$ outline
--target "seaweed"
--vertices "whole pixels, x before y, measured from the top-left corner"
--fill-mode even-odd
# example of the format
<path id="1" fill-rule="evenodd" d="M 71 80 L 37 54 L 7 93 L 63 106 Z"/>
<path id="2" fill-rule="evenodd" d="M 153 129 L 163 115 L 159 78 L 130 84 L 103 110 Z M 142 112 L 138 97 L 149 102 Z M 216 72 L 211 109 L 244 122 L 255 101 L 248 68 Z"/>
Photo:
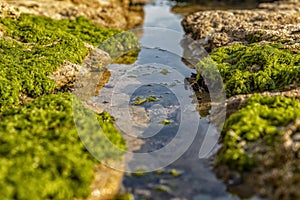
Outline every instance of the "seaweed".
<path id="1" fill-rule="evenodd" d="M 227 97 L 230 97 L 239 94 L 248 94 L 257 92 L 281 90 L 290 85 L 299 85 L 300 77 L 300 54 L 292 52 L 286 49 L 282 49 L 280 44 L 263 44 L 256 43 L 246 46 L 239 44 L 235 44 L 231 46 L 218 48 L 212 53 L 210 57 L 206 58 L 198 63 L 197 68 L 199 80 L 203 75 L 200 73 L 212 63 L 216 66 L 223 80 L 225 86 Z"/>
<path id="2" fill-rule="evenodd" d="M 18 19 L 4 18 L 0 20 L 0 26 L 6 37 L 0 37 L 0 56 L 1 60 L 0 67 L 0 112 L 20 105 L 20 96 L 25 95 L 31 98 L 35 98 L 39 96 L 55 92 L 56 85 L 54 81 L 47 76 L 59 68 L 66 60 L 76 64 L 80 64 L 85 56 L 90 52 L 85 46 L 84 42 L 91 44 L 96 45 L 121 31 L 103 28 L 80 16 L 75 20 L 56 20 L 46 17 L 42 17 L 26 14 L 22 14 Z"/>
<path id="3" fill-rule="evenodd" d="M 221 140 L 223 144 L 218 153 L 217 165 L 222 164 L 228 165 L 232 169 L 240 171 L 249 170 L 256 164 L 256 153 L 260 153 L 258 149 L 251 149 L 252 144 L 260 144 L 260 142 L 274 149 L 277 143 L 282 141 L 281 137 L 283 133 L 284 128 L 295 120 L 300 117 L 300 101 L 280 96 L 272 97 L 267 97 L 256 94 L 247 100 L 244 107 L 232 115 L 226 120 L 222 131 Z"/>
<path id="4" fill-rule="evenodd" d="M 16 109 L 12 109 L 2 113 L 0 124 L 0 159 L 1 163 L 0 170 L 0 199 L 66 199 L 87 197 L 90 193 L 90 186 L 94 176 L 93 167 L 98 161 L 89 154 L 79 137 L 74 122 L 73 115 L 72 96 L 68 93 L 58 93 L 44 96 Z M 113 118 L 107 113 L 103 113 L 97 116 L 98 121 L 104 132 L 107 138 L 121 149 L 125 150 L 125 142 L 117 129 L 113 126 Z M 104 139 L 96 143 L 101 150 L 99 156 L 103 159 L 116 159 L 122 156 L 111 151 L 108 144 Z M 82 125 L 90 127 L 84 120 Z M 96 130 L 88 130 L 92 133 Z M 85 112 L 91 112 L 86 109 Z"/>

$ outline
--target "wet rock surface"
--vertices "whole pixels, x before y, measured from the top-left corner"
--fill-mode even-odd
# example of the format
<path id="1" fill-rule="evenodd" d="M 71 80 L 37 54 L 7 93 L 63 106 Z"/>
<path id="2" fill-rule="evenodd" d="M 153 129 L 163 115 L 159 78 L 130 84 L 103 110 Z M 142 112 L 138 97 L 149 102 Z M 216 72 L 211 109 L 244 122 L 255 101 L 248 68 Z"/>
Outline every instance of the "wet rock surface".
<path id="1" fill-rule="evenodd" d="M 140 6 L 129 6 L 129 1 L 121 1 L 109 0 L 107 1 L 103 0 L 99 1 L 95 0 L 90 1 L 88 0 L 62 0 L 64 1 L 54 0 L 49 1 L 47 0 L 15 1 L 11 0 L 7 0 L 8 5 L 18 8 L 20 12 L 28 13 L 50 17 L 56 19 L 63 19 L 67 18 L 74 19 L 79 16 L 83 16 L 89 18 L 95 23 L 100 25 L 106 27 L 121 29 L 125 29 L 134 27 L 141 24 L 143 21 L 143 8 Z"/>
<path id="2" fill-rule="evenodd" d="M 108 167 L 106 164 L 98 164 L 94 166 L 94 177 L 93 181 L 91 185 L 91 191 L 92 189 L 91 195 L 86 199 L 89 200 L 96 200 L 109 199 L 113 199 L 114 197 L 117 193 L 119 189 L 120 184 L 121 184 L 124 173 L 122 171 L 116 170 L 110 167 L 117 164 L 118 165 L 124 165 L 124 160 L 122 159 L 118 161 L 107 161 L 105 162 L 110 162 Z"/>

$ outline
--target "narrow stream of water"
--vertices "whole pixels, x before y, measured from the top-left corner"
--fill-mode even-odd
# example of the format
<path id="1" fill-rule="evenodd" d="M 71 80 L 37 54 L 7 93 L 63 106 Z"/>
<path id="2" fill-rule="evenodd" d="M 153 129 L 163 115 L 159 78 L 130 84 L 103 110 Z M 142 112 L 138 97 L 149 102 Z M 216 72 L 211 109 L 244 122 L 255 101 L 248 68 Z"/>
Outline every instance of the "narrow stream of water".
<path id="1" fill-rule="evenodd" d="M 171 8 L 177 3 L 165 0 L 157 0 L 144 6 L 145 16 L 145 21 L 139 32 L 141 47 L 139 51 L 137 60 L 132 64 L 112 64 L 107 67 L 111 75 L 109 82 L 105 85 L 94 100 L 100 107 L 109 111 L 116 119 L 116 125 L 124 134 L 128 147 L 128 151 L 133 151 L 127 158 L 127 171 L 136 171 L 137 173 L 126 173 L 124 178 L 121 193 L 131 193 L 135 199 L 171 200 L 211 200 L 240 199 L 227 192 L 225 184 L 216 178 L 211 166 L 211 161 L 207 158 L 199 158 L 199 151 L 208 134 L 212 144 L 217 143 L 218 133 L 213 125 L 209 123 L 208 117 L 201 117 L 198 110 L 198 100 L 197 96 L 190 86 L 187 81 L 196 71 L 184 61 L 183 55 L 187 53 L 190 47 L 184 45 L 186 40 L 181 24 L 182 16 L 172 13 Z M 148 154 L 164 149 L 167 145 L 174 147 L 168 150 L 169 155 L 179 149 L 180 153 L 173 157 L 168 156 L 163 158 L 157 158 L 163 154 L 152 154 L 147 158 Z M 198 55 L 200 60 L 202 55 L 207 55 L 203 49 L 199 48 Z M 173 144 L 176 139 L 186 142 L 186 146 L 179 143 Z M 142 158 L 137 155 L 147 155 Z M 144 171 L 153 171 L 148 173 Z"/>

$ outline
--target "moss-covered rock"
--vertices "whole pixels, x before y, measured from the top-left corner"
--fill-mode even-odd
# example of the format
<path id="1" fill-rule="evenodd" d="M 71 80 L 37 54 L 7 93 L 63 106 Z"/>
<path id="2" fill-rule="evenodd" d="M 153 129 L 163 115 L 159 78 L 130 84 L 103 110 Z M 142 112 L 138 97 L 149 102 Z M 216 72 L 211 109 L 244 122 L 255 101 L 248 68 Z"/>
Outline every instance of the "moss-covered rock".
<path id="1" fill-rule="evenodd" d="M 251 143 L 261 140 L 271 146 L 276 144 L 276 142 L 280 142 L 279 138 L 282 134 L 282 128 L 287 126 L 295 120 L 300 117 L 300 103 L 299 101 L 279 96 L 275 97 L 264 97 L 259 95 L 255 95 L 247 100 L 245 107 L 233 114 L 227 119 L 222 132 L 222 139 L 223 145 L 219 153 L 219 157 L 218 162 L 221 163 L 226 164 L 237 170 L 250 169 L 255 163 L 255 152 L 248 152 Z"/>
<path id="2" fill-rule="evenodd" d="M 268 199 L 300 199 L 299 189 L 300 153 L 300 93 L 299 86 L 300 82 L 299 9 L 299 1 L 288 0 L 271 3 L 260 4 L 257 9 L 249 10 L 223 10 L 198 12 L 188 16 L 183 20 L 182 24 L 187 34 L 198 41 L 211 55 L 200 62 L 197 67 L 197 80 L 204 88 L 203 78 L 208 76 L 213 80 L 217 78 L 212 71 L 212 66 L 216 66 L 223 79 L 228 99 L 226 99 L 227 117 L 220 140 L 222 145 L 216 155 L 216 163 L 215 168 L 217 175 L 225 181 L 230 192 L 237 194 L 243 199 L 257 194 Z M 218 120 L 222 106 L 210 115 L 211 121 Z M 199 55 L 196 48 L 191 54 Z"/>
<path id="3" fill-rule="evenodd" d="M 61 89 L 66 82 L 75 80 L 63 80 L 60 76 L 62 72 L 75 77 L 76 73 L 71 73 L 70 69 L 81 67 L 92 67 L 82 62 L 94 47 L 105 40 L 121 31 L 103 28 L 82 17 L 74 19 L 54 20 L 50 18 L 24 14 L 9 18 L 5 16 L 0 19 L 0 55 L 1 59 L 0 68 L 0 144 L 0 158 L 1 162 L 0 173 L 0 199 L 55 199 L 92 198 L 110 198 L 116 193 L 123 173 L 112 171 L 98 162 L 121 158 L 122 151 L 115 151 L 109 146 L 113 144 L 125 150 L 125 142 L 120 134 L 113 124 L 113 119 L 107 112 L 96 116 L 97 121 L 104 133 L 101 137 L 97 136 L 97 128 L 89 120 L 84 118 L 74 124 L 73 116 L 74 108 L 79 115 L 95 115 L 92 111 L 85 109 L 78 101 L 77 108 L 73 107 L 71 94 L 66 93 L 50 94 L 57 93 L 57 89 Z M 94 148 L 97 152 L 97 160 L 89 154 L 80 139 L 86 144 L 98 144 Z M 79 138 L 78 127 L 83 131 L 88 131 L 89 138 Z M 93 60 L 99 68 L 99 60 Z"/>
<path id="4" fill-rule="evenodd" d="M 13 109 L 1 114 L 0 129 L 0 158 L 1 162 L 0 173 L 0 195 L 1 199 L 70 199 L 76 197 L 87 197 L 90 193 L 90 186 L 93 179 L 93 166 L 98 162 L 89 154 L 80 140 L 75 127 L 73 118 L 72 95 L 60 93 L 56 95 L 50 95 L 39 98 L 17 109 Z M 115 144 L 122 149 L 125 149 L 125 144 L 120 134 L 113 125 L 113 118 L 106 113 L 102 113 L 96 117 L 106 136 Z M 108 144 L 103 140 L 98 142 L 99 148 L 103 149 L 101 158 L 105 159 L 110 158 L 118 158 L 120 155 L 109 152 Z M 82 126 L 88 126 L 87 122 L 82 121 Z M 82 107 L 84 112 L 91 112 Z M 96 130 L 89 130 L 92 132 Z"/>
<path id="5" fill-rule="evenodd" d="M 237 44 L 231 46 L 218 48 L 212 53 L 210 57 L 203 60 L 198 64 L 198 77 L 199 79 L 202 73 L 207 73 L 211 64 L 216 65 L 223 79 L 226 90 L 227 97 L 239 94 L 247 94 L 257 92 L 281 90 L 290 85 L 298 85 L 300 81 L 300 54 L 284 49 L 282 49 L 280 44 L 263 44 L 255 43 L 248 46 Z"/>
<path id="6" fill-rule="evenodd" d="M 17 19 L 6 18 L 0 19 L 0 28 L 5 36 L 0 38 L 0 55 L 1 59 L 0 68 L 0 77 L 1 81 L 0 88 L 1 93 L 0 102 L 0 111 L 16 106 L 20 104 L 20 97 L 24 94 L 29 97 L 35 98 L 40 95 L 52 93 L 56 87 L 55 81 L 47 77 L 60 67 L 66 61 L 76 64 L 80 64 L 89 51 L 84 44 L 85 42 L 91 44 L 96 45 L 115 34 L 121 32 L 115 30 L 103 28 L 96 25 L 81 16 L 75 20 L 55 20 L 45 17 L 39 17 L 32 15 L 23 14 Z"/>
<path id="7" fill-rule="evenodd" d="M 240 183 L 240 187 L 252 187 L 257 193 L 270 199 L 296 199 L 300 198 L 300 194 L 296 188 L 300 184 L 298 172 L 300 168 L 299 156 L 300 152 L 299 134 L 300 128 L 300 102 L 297 100 L 280 96 L 272 97 L 264 97 L 260 95 L 255 95 L 247 100 L 244 107 L 229 117 L 225 123 L 221 138 L 223 144 L 217 155 L 217 160 L 216 169 L 220 177 L 227 181 L 233 176 L 234 171 L 238 171 L 241 173 L 243 182 Z M 286 186 L 293 183 L 291 187 Z"/>
<path id="8" fill-rule="evenodd" d="M 54 42 L 57 42 L 64 33 L 67 37 L 74 36 L 81 41 L 86 42 L 95 46 L 97 45 L 106 39 L 116 34 L 122 32 L 117 30 L 106 28 L 101 27 L 95 24 L 91 21 L 85 18 L 80 16 L 73 20 L 67 19 L 58 20 L 54 20 L 48 17 L 37 16 L 28 14 L 21 14 L 19 18 L 15 20 L 8 18 L 1 19 L 2 27 L 8 36 L 10 36 L 15 39 L 24 43 L 36 43 L 42 45 L 49 45 Z"/>

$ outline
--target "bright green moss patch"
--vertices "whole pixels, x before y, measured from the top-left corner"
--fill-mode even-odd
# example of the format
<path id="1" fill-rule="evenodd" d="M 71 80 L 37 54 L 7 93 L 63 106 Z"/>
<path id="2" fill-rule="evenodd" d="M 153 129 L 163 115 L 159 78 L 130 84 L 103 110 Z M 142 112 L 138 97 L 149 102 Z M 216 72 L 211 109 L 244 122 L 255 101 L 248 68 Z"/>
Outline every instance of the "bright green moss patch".
<path id="1" fill-rule="evenodd" d="M 210 57 L 201 61 L 198 65 L 198 77 L 205 67 L 211 65 L 211 59 L 218 69 L 223 79 L 228 97 L 239 94 L 247 94 L 257 92 L 269 91 L 282 89 L 291 84 L 299 84 L 300 80 L 300 54 L 293 53 L 287 50 L 281 49 L 280 45 L 258 44 L 252 44 L 248 46 L 237 44 L 231 46 L 218 48 L 212 53 Z"/>
<path id="2" fill-rule="evenodd" d="M 0 103 L 0 111 L 2 111 L 6 108 L 19 104 L 19 98 L 22 93 L 34 98 L 43 94 L 47 94 L 53 92 L 55 88 L 55 82 L 46 76 L 58 68 L 62 64 L 64 60 L 68 60 L 72 62 L 79 63 L 83 57 L 87 52 L 83 44 L 74 37 L 67 38 L 61 34 L 62 43 L 59 42 L 46 47 L 36 44 L 29 45 L 11 40 L 0 38 L 0 55 L 1 59 L 0 66 L 0 77 L 1 81 L 0 86 L 1 90 Z"/>
<path id="3" fill-rule="evenodd" d="M 0 27 L 5 34 L 13 39 L 1 37 L 0 42 L 0 112 L 8 108 L 19 105 L 19 97 L 23 94 L 35 98 L 40 95 L 52 93 L 55 88 L 55 82 L 47 77 L 67 60 L 73 63 L 81 63 L 83 58 L 89 53 L 84 44 L 84 42 L 96 45 L 120 31 L 118 31 L 99 27 L 81 16 L 75 20 L 55 20 L 45 17 L 40 17 L 26 14 L 22 14 L 17 20 L 8 18 L 0 19 Z"/>
<path id="4" fill-rule="evenodd" d="M 90 185 L 93 179 L 93 166 L 97 161 L 89 154 L 80 140 L 73 121 L 72 98 L 70 94 L 60 94 L 54 95 L 50 95 L 38 98 L 22 107 L 5 112 L 1 115 L 0 128 L 0 198 L 8 200 L 11 199 L 70 199 L 76 197 L 87 197 L 90 193 Z M 98 121 L 103 128 L 105 135 L 122 149 L 125 149 L 125 143 L 120 134 L 114 127 L 112 123 L 113 119 L 106 113 L 97 116 Z M 101 157 L 104 159 L 112 155 L 116 158 L 121 155 L 115 154 L 108 149 L 109 144 L 99 141 L 99 148 L 106 149 Z M 84 121 L 82 126 L 88 126 Z M 91 135 L 94 130 L 90 130 Z"/>
<path id="5" fill-rule="evenodd" d="M 218 164 L 224 164 L 235 170 L 241 170 L 250 169 L 255 163 L 255 153 L 259 152 L 259 149 L 252 149 L 253 144 L 256 143 L 261 145 L 265 144 L 273 148 L 275 148 L 277 142 L 281 142 L 281 137 L 284 126 L 285 127 L 296 119 L 300 117 L 300 101 L 294 100 L 280 96 L 274 97 L 264 97 L 259 95 L 255 95 L 247 100 L 245 107 L 233 114 L 226 120 L 222 133 L 222 139 L 223 145 L 218 154 Z"/>
<path id="6" fill-rule="evenodd" d="M 66 19 L 60 20 L 56 20 L 46 17 L 27 14 L 21 14 L 18 20 L 8 19 L 10 18 L 2 19 L 0 21 L 5 27 L 4 29 L 7 35 L 12 37 L 20 41 L 27 43 L 50 44 L 48 43 L 54 42 L 61 39 L 59 33 L 62 34 L 72 35 L 80 40 L 96 46 L 100 43 L 116 34 L 122 31 L 106 28 L 104 28 L 94 24 L 93 22 L 83 17 L 79 17 L 74 20 Z"/>

